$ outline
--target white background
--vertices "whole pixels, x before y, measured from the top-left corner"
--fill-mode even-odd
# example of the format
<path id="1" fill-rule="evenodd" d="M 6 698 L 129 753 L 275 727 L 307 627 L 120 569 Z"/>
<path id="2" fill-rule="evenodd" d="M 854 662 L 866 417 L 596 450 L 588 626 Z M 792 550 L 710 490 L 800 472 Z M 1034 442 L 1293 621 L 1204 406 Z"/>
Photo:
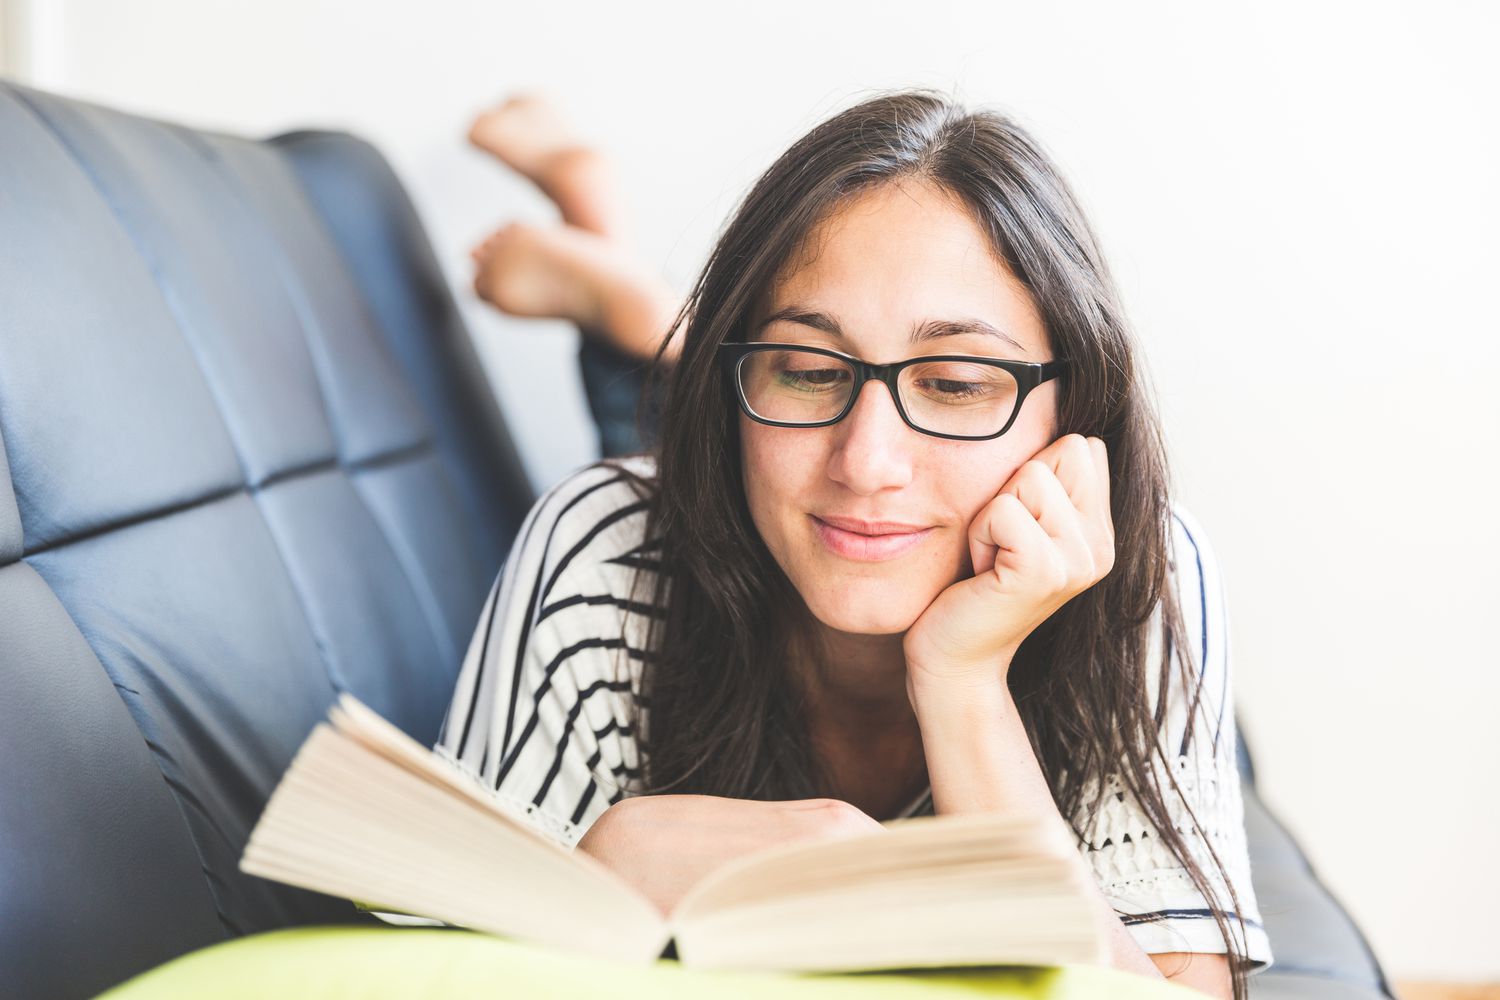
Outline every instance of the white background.
<path id="1" fill-rule="evenodd" d="M 615 155 L 639 222 L 642 254 L 685 289 L 745 188 L 798 134 L 873 88 L 926 84 L 1016 113 L 1056 155 L 1092 213 L 1143 340 L 1164 413 L 1181 498 L 1205 526 L 1226 570 L 1239 704 L 1264 792 L 1396 978 L 1500 978 L 1500 840 L 1499 657 L 1491 641 L 1497 587 L 1497 264 L 1497 6 L 1485 2 L 1250 5 L 970 2 L 808 4 L 399 2 L 2 0 L 5 72 L 44 88 L 194 125 L 257 135 L 315 125 L 353 130 L 379 144 L 409 186 L 471 323 L 538 487 L 593 457 L 593 441 L 575 378 L 573 334 L 559 325 L 503 320 L 468 295 L 467 248 L 506 218 L 554 219 L 541 196 L 461 142 L 470 115 L 516 88 L 543 88 L 561 100 L 583 132 Z"/>

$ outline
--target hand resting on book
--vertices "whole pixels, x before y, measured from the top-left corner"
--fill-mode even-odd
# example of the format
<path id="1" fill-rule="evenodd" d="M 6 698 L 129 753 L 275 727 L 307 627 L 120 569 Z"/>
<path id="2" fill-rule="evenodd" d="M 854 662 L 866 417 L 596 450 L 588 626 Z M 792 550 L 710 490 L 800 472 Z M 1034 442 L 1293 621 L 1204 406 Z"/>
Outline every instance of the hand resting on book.
<path id="1" fill-rule="evenodd" d="M 880 824 L 845 803 L 825 799 L 767 802 L 687 795 L 634 798 L 591 838 L 591 847 L 616 860 L 616 867 L 541 834 L 493 796 L 492 789 L 417 742 L 345 691 L 299 749 L 249 837 L 240 867 L 246 873 L 367 902 L 370 909 L 432 918 L 445 923 L 627 962 L 652 962 L 674 946 L 678 961 L 703 967 L 815 972 L 1108 961 L 1102 920 L 1076 856 L 1065 859 L 1055 850 L 1055 828 L 1026 813 L 916 817 Z M 686 893 L 679 886 L 704 873 Z"/>
<path id="2" fill-rule="evenodd" d="M 879 822 L 847 802 L 826 798 L 779 801 L 758 801 L 706 795 L 682 794 L 623 798 L 604 812 L 582 837 L 576 848 L 604 864 L 650 899 L 663 914 L 669 913 L 688 890 L 712 871 L 733 860 L 770 848 L 795 843 L 831 840 L 885 830 Z"/>

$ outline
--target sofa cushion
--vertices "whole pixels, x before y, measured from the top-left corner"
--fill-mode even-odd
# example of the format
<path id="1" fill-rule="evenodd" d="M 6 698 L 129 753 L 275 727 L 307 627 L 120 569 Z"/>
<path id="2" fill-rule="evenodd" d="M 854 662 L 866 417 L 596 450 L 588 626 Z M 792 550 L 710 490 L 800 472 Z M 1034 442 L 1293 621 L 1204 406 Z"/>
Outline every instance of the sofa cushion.
<path id="1" fill-rule="evenodd" d="M 187 129 L 0 82 L 0 527 L 0 745 L 7 754 L 0 805 L 0 995 L 87 996 L 142 969 L 215 940 L 289 925 L 362 919 L 348 902 L 249 877 L 236 867 L 246 837 L 275 782 L 336 693 L 348 689 L 423 742 L 435 738 L 474 619 L 533 495 L 431 251 L 395 175 L 367 143 L 332 133 L 305 133 L 262 142 Z"/>

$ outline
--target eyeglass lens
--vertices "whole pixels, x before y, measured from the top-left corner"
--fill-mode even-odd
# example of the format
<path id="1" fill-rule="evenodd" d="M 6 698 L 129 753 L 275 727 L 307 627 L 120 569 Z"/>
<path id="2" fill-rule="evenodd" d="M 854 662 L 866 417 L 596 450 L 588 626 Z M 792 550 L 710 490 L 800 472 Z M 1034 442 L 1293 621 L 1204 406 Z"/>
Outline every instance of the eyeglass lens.
<path id="1" fill-rule="evenodd" d="M 943 434 L 980 437 L 995 434 L 1010 420 L 1020 392 L 1015 376 L 1001 367 L 966 361 L 937 361 L 913 364 L 899 371 L 898 383 L 900 401 L 910 421 L 925 430 Z M 852 365 L 833 357 L 808 352 L 770 350 L 746 354 L 738 367 L 739 384 L 748 407 L 759 417 L 780 423 L 820 423 L 838 416 L 848 403 L 857 375 Z"/>

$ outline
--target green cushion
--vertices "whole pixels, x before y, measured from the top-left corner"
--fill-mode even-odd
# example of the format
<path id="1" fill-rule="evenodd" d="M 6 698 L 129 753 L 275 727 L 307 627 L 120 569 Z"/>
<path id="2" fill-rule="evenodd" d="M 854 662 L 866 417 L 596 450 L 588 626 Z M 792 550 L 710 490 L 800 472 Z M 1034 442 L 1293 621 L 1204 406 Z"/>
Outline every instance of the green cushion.
<path id="1" fill-rule="evenodd" d="M 1202 1000 L 1197 992 L 1130 973 L 1089 966 L 1049 968 L 1018 967 L 967 974 L 794 975 L 694 971 L 669 960 L 638 966 L 595 960 L 467 931 L 425 928 L 310 927 L 255 934 L 196 951 L 144 973 L 103 995 L 110 1000 L 213 997 L 219 1000 L 289 996 L 304 998 L 468 998 L 484 995 L 531 997 L 768 998 L 951 998 L 972 996 L 1030 998 L 1110 998 L 1114 1000 Z"/>

